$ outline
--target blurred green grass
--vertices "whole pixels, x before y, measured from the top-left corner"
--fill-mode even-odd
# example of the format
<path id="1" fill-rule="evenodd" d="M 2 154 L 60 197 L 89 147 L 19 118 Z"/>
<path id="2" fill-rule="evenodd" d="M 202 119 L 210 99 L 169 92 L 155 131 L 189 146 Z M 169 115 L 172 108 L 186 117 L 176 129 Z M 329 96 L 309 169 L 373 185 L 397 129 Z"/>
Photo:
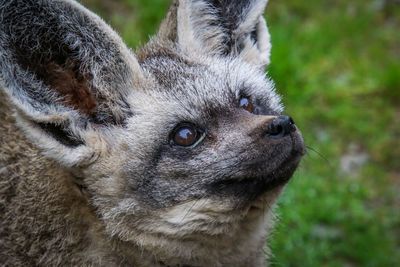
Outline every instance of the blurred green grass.
<path id="1" fill-rule="evenodd" d="M 400 5 L 398 0 L 385 0 L 323 1 L 271 0 L 266 15 L 272 36 L 273 45 L 272 62 L 268 70 L 270 76 L 274 79 L 287 107 L 287 113 L 293 116 L 299 126 L 310 149 L 300 168 L 281 199 L 278 210 L 280 219 L 272 239 L 272 266 L 400 266 Z M 165 14 L 170 1 L 164 0 L 83 0 L 86 5 L 97 12 L 121 34 L 130 47 L 134 48 L 146 42 L 150 35 L 154 34 L 159 23 Z"/>

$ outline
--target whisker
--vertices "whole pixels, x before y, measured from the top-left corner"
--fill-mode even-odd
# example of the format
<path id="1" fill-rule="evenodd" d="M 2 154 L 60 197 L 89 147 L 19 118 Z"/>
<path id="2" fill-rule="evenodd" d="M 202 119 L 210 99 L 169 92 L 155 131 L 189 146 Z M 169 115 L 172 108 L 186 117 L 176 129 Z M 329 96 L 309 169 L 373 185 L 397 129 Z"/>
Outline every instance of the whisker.
<path id="1" fill-rule="evenodd" d="M 306 146 L 307 149 L 313 152 L 323 159 L 332 169 L 333 167 L 333 166 L 331 162 L 321 153 L 315 149 L 309 146 Z"/>
<path id="2" fill-rule="evenodd" d="M 185 214 L 181 219 L 180 223 L 182 223 L 186 217 L 190 214 L 195 205 L 197 204 L 199 200 L 198 199 L 194 201 L 194 202 L 191 206 L 187 211 Z"/>

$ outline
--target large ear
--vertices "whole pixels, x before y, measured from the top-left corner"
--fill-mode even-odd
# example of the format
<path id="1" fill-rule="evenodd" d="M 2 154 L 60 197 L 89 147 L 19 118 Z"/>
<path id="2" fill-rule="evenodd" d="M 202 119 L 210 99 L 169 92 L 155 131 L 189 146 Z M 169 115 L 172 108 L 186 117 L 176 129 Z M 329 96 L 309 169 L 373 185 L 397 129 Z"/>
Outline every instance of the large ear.
<path id="1" fill-rule="evenodd" d="M 128 94 L 142 80 L 142 72 L 135 58 L 116 33 L 99 18 L 72 0 L 0 0 L 0 88 L 4 90 L 18 112 L 18 121 L 32 138 L 50 154 L 68 165 L 74 165 L 93 154 L 93 148 L 88 144 L 93 138 L 94 132 L 98 129 L 122 125 L 131 112 L 130 107 L 126 100 Z"/>
<path id="2" fill-rule="evenodd" d="M 268 29 L 263 14 L 268 0 L 175 0 L 171 7 L 167 17 L 162 24 L 159 34 L 159 39 L 168 39 L 179 43 L 182 48 L 190 52 L 197 53 L 201 52 L 213 55 L 232 56 L 238 56 L 250 63 L 263 67 L 269 64 L 271 47 Z"/>

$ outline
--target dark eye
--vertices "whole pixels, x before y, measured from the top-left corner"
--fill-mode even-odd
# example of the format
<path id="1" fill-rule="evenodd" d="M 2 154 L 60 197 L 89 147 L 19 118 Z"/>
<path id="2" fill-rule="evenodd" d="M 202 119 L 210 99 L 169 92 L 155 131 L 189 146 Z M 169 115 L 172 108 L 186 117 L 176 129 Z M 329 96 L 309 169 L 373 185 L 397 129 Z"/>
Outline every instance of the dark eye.
<path id="1" fill-rule="evenodd" d="M 254 106 L 250 98 L 246 97 L 241 97 L 239 101 L 239 107 L 244 109 L 251 113 L 255 112 L 254 111 Z"/>
<path id="2" fill-rule="evenodd" d="M 203 132 L 196 127 L 195 125 L 188 123 L 185 123 L 178 125 L 172 132 L 170 136 L 171 143 L 180 146 L 185 147 L 189 147 L 194 145 L 202 138 Z"/>

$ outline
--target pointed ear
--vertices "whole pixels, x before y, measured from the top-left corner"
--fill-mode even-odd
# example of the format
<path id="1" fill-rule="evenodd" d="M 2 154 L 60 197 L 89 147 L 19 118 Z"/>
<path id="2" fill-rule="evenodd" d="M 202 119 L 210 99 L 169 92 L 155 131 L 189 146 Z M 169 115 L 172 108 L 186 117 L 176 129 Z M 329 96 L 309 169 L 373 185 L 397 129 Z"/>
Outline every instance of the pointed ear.
<path id="1" fill-rule="evenodd" d="M 179 43 L 181 47 L 189 52 L 198 53 L 200 52 L 212 55 L 231 56 L 239 57 L 252 64 L 263 67 L 269 64 L 270 60 L 270 52 L 271 48 L 269 32 L 263 14 L 268 0 L 175 0 L 171 7 L 167 17 L 162 24 L 159 34 L 160 39 L 168 39 L 173 41 Z"/>
<path id="2" fill-rule="evenodd" d="M 71 164 L 75 164 L 74 160 L 84 157 L 82 150 L 89 153 L 86 140 L 91 129 L 123 124 L 125 119 L 130 115 L 130 107 L 126 100 L 127 96 L 142 78 L 142 72 L 135 58 L 117 35 L 101 19 L 73 1 L 67 0 L 43 0 L 39 1 L 21 0 L 0 1 L 0 86 L 8 96 L 18 112 L 19 123 L 24 125 L 24 129 L 44 148 Z M 74 154 L 79 146 L 79 157 Z"/>

